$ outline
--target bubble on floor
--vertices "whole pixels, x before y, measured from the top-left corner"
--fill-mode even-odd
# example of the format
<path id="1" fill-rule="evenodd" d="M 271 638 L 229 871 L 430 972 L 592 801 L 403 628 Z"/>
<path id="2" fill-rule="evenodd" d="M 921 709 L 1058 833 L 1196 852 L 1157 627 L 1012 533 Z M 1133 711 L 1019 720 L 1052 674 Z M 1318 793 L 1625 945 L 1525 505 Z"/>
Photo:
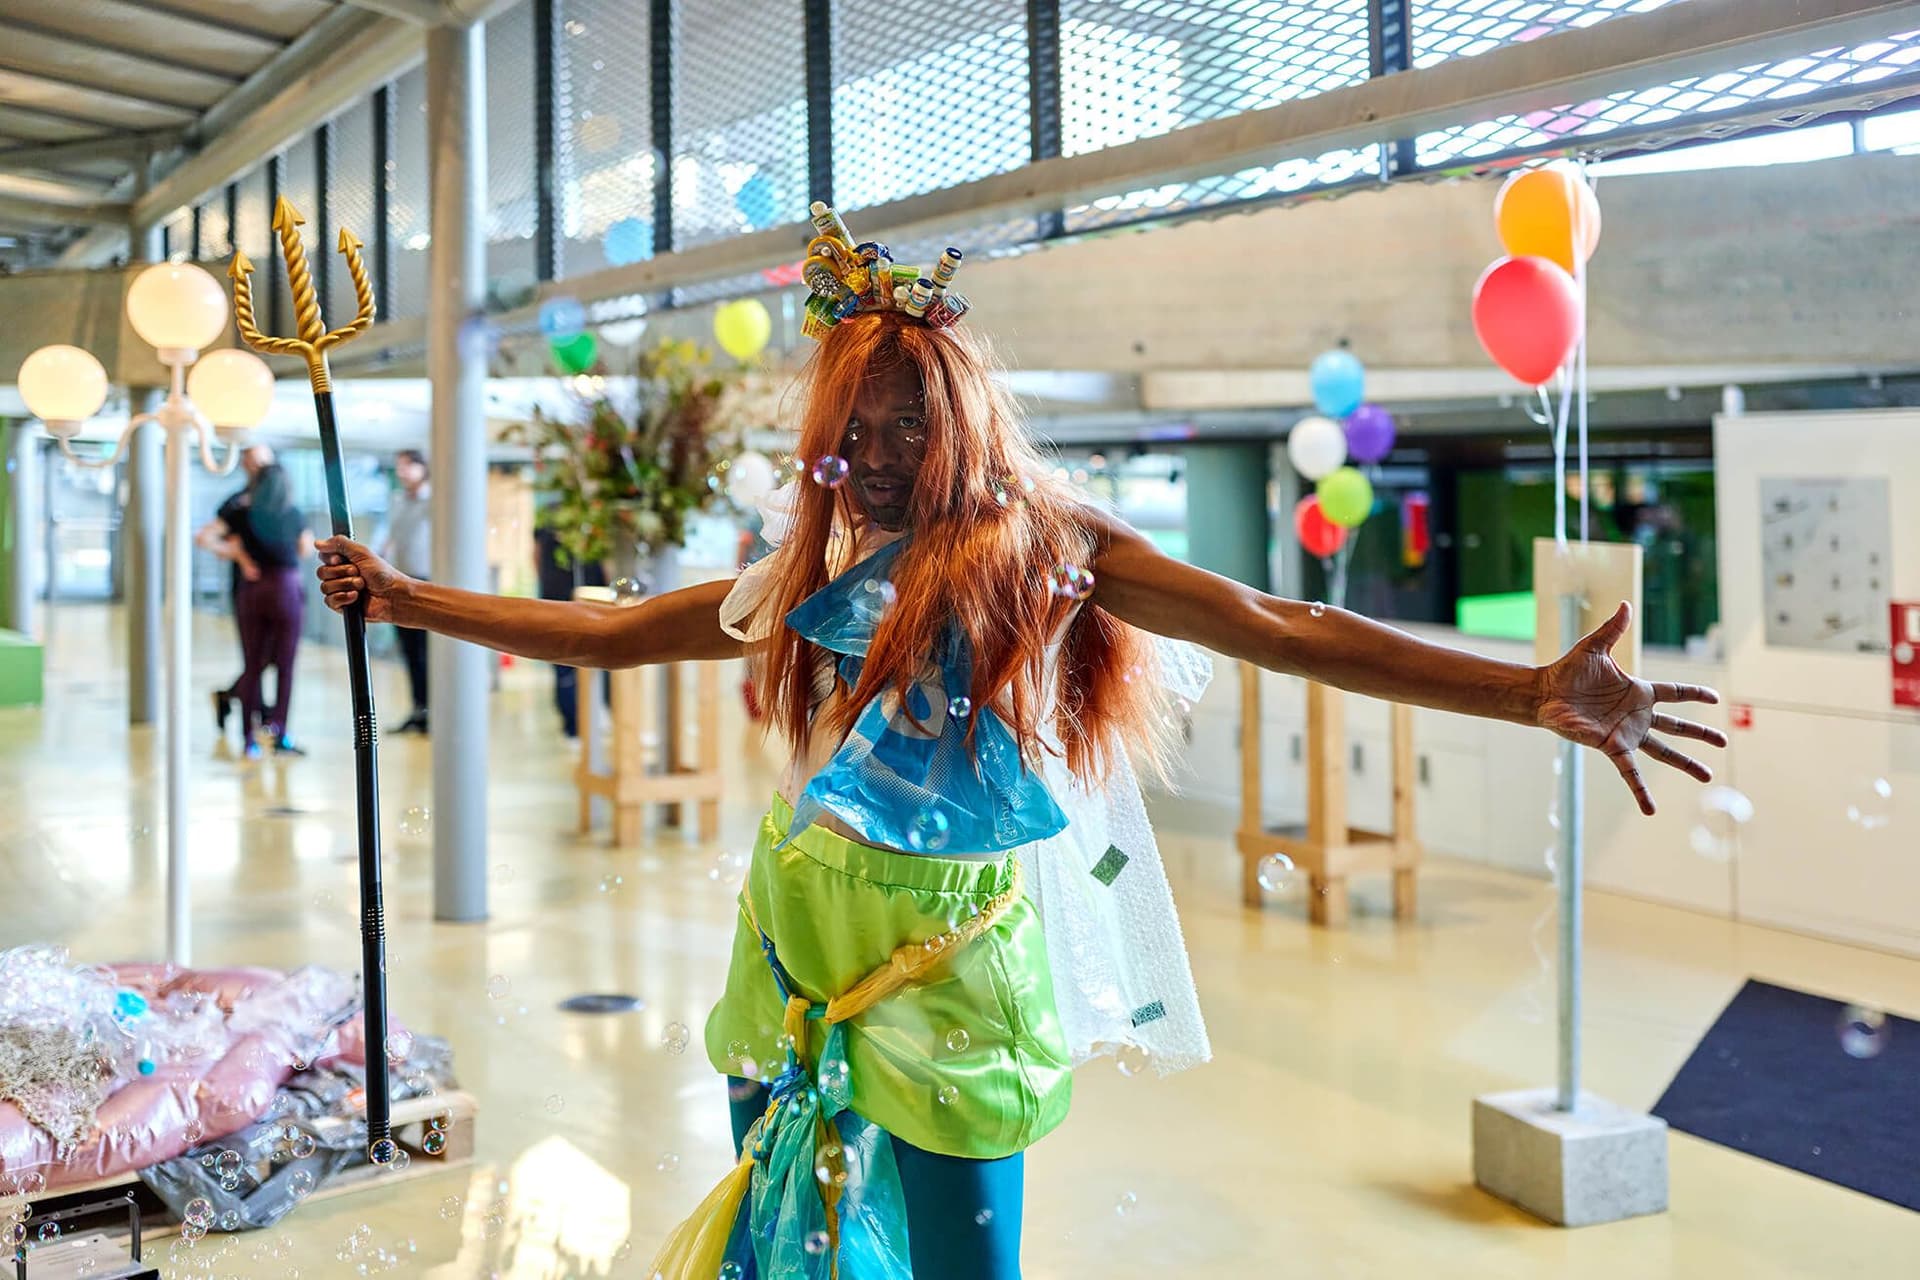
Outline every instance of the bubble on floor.
<path id="1" fill-rule="evenodd" d="M 937 1100 L 943 1106 L 953 1106 L 958 1100 L 960 1092 L 956 1086 L 950 1084 L 941 1087 L 937 1093 Z"/>
<path id="2" fill-rule="evenodd" d="M 1286 854 L 1274 853 L 1261 858 L 1256 871 L 1258 883 L 1265 891 L 1278 893 L 1290 890 L 1294 884 L 1295 864 Z"/>
<path id="3" fill-rule="evenodd" d="M 1138 1199 L 1135 1193 L 1129 1191 L 1122 1194 L 1117 1201 L 1115 1209 L 1116 1214 L 1123 1217 L 1127 1216 L 1137 1207 Z"/>
<path id="4" fill-rule="evenodd" d="M 946 1046 L 950 1052 L 959 1053 L 966 1051 L 970 1044 L 970 1034 L 963 1028 L 952 1028 L 945 1037 Z"/>
<path id="5" fill-rule="evenodd" d="M 668 1052 L 676 1055 L 684 1052 L 690 1041 L 690 1029 L 684 1024 L 676 1021 L 668 1024 L 662 1031 L 661 1044 Z"/>
<path id="6" fill-rule="evenodd" d="M 1137 1044 L 1130 1043 L 1119 1046 L 1115 1055 L 1117 1069 L 1122 1076 L 1131 1077 L 1144 1073 L 1148 1067 L 1151 1055 L 1147 1047 Z"/>
<path id="7" fill-rule="evenodd" d="M 497 1001 L 506 999 L 511 991 L 511 983 L 509 978 L 500 974 L 496 974 L 489 977 L 486 983 L 486 992 L 489 998 Z"/>
<path id="8" fill-rule="evenodd" d="M 1840 1043 L 1844 1052 L 1856 1059 L 1869 1059 L 1877 1056 L 1885 1049 L 1890 1031 L 1884 1012 L 1866 1006 L 1850 1005 L 1843 1012 L 1839 1026 Z"/>
<path id="9" fill-rule="evenodd" d="M 1864 830 L 1875 830 L 1886 827 L 1891 819 L 1891 806 L 1892 786 L 1886 777 L 1875 777 L 1863 785 L 1855 788 L 1847 803 L 1846 814 L 1848 821 Z"/>

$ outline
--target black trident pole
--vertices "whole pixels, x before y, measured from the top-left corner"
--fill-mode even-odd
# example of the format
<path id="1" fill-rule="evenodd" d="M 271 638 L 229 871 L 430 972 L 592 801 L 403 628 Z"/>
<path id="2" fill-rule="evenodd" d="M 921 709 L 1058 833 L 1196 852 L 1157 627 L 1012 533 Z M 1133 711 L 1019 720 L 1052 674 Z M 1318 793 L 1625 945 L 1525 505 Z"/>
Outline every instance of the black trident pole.
<path id="1" fill-rule="evenodd" d="M 385 928 L 381 875 L 376 724 L 366 634 L 364 596 L 343 613 L 354 725 L 368 1143 L 369 1158 L 376 1164 L 390 1163 L 398 1151 L 391 1134 L 386 1001 Z M 360 256 L 361 242 L 343 227 L 338 243 L 355 287 L 357 314 L 351 323 L 339 329 L 326 330 L 298 228 L 304 220 L 283 197 L 275 205 L 273 224 L 287 269 L 299 336 L 288 338 L 260 335 L 255 323 L 249 277 L 253 267 L 243 253 L 236 253 L 228 274 L 233 283 L 235 316 L 243 339 L 257 351 L 304 357 L 314 394 L 333 535 L 353 536 L 326 352 L 369 328 L 376 308 L 370 279 Z"/>

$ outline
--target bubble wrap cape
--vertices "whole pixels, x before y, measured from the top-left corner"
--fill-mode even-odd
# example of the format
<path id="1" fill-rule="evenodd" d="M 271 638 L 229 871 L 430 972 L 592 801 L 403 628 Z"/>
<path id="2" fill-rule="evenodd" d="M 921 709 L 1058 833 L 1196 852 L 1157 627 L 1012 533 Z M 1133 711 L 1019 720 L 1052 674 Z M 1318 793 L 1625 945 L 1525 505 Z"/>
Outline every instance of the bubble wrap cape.
<path id="1" fill-rule="evenodd" d="M 1041 769 L 1048 791 L 1068 820 L 1060 833 L 1019 846 L 1024 885 L 1043 922 L 1057 1008 L 1076 1065 L 1131 1044 L 1146 1049 L 1156 1070 L 1164 1075 L 1206 1062 L 1212 1055 L 1173 898 L 1135 772 L 1122 755 L 1104 785 L 1093 789 L 1075 779 L 1058 753 L 1045 752 Z M 764 553 L 743 571 L 719 611 L 722 628 L 747 644 L 767 638 L 776 622 L 768 608 L 773 561 Z M 1211 659 L 1191 644 L 1156 638 L 1157 678 L 1169 696 L 1197 702 L 1211 679 Z M 763 553 L 778 550 L 790 522 L 795 487 L 790 484 L 761 502 Z M 834 543 L 850 563 L 853 540 L 844 529 Z M 843 563 L 828 566 L 835 575 L 850 566 Z"/>

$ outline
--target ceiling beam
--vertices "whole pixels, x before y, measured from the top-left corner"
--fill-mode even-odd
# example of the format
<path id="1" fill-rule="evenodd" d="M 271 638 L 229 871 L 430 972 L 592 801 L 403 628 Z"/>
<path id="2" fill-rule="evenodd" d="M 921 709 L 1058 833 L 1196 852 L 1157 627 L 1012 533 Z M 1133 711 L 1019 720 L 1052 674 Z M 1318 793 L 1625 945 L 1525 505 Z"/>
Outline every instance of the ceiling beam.
<path id="1" fill-rule="evenodd" d="M 0 196 L 0 223 L 23 223 L 45 227 L 62 227 L 80 225 L 126 225 L 131 215 L 131 206 L 124 204 L 68 204 Z"/>
<path id="2" fill-rule="evenodd" d="M 144 154 L 171 151 L 184 146 L 184 133 L 179 128 L 138 133 L 119 133 L 61 143 L 0 147 L 0 169 L 42 168 L 54 165 L 95 160 L 136 160 Z"/>
<path id="3" fill-rule="evenodd" d="M 217 79 L 238 85 L 244 76 L 196 63 L 176 61 L 159 56 L 150 48 L 144 48 L 132 41 L 116 41 L 110 38 L 111 32 L 94 31 L 83 35 L 9 16 L 5 20 L 6 28 L 30 33 L 88 51 L 141 60 L 159 68 Z"/>
<path id="4" fill-rule="evenodd" d="M 109 87 L 97 81 L 80 79 L 61 71 L 26 65 L 21 60 L 12 58 L 0 48 L 0 71 L 59 88 L 143 106 L 160 108 L 196 117 L 204 108 L 202 104 L 154 95 L 123 86 Z"/>
<path id="5" fill-rule="evenodd" d="M 289 43 L 288 38 L 268 29 L 213 17 L 204 13 L 167 3 L 163 0 L 139 0 L 141 7 L 164 15 L 170 19 L 191 23 L 213 30 L 283 47 Z"/>
<path id="6" fill-rule="evenodd" d="M 1920 27 L 1920 0 L 1826 0 L 1816 7 L 1799 0 L 1690 0 L 1413 71 L 1393 74 L 1098 151 L 1038 161 L 1017 169 L 851 213 L 864 236 L 896 242 L 1089 203 L 1098 198 L 1375 144 L 1724 71 Z M 564 295 L 588 302 L 743 275 L 794 261 L 806 223 L 754 232 L 541 286 L 540 300 Z M 1920 83 L 1910 76 L 1853 87 L 1854 96 L 1916 91 Z M 496 317 L 504 327 L 535 323 L 539 301 Z M 1751 116 L 1771 119 L 1791 110 L 1804 99 L 1752 105 Z M 1552 149 L 1604 144 L 1596 139 L 1561 139 Z M 1741 110 L 1715 114 L 1715 122 L 1738 120 Z"/>
<path id="7" fill-rule="evenodd" d="M 448 22 L 451 16 L 445 7 L 437 0 L 341 0 L 346 5 L 359 8 L 388 17 L 401 19 L 423 26 L 437 26 Z"/>

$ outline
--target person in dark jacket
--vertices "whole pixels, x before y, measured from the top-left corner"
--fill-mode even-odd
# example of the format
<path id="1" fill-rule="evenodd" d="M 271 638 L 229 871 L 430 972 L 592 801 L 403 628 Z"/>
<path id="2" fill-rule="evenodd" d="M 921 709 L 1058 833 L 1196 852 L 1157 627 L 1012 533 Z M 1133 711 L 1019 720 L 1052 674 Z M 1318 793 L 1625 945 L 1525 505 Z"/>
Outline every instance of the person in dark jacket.
<path id="1" fill-rule="evenodd" d="M 235 603 L 245 666 L 234 693 L 241 706 L 247 756 L 257 759 L 265 742 L 278 754 L 304 755 L 287 734 L 295 662 L 304 618 L 305 588 L 299 565 L 313 556 L 313 537 L 302 512 L 293 503 L 289 479 L 283 468 L 269 464 L 255 477 L 246 506 L 229 512 L 223 508 L 222 521 L 227 524 L 226 555 L 237 564 L 241 580 Z M 273 704 L 265 703 L 264 675 L 270 666 L 275 672 Z"/>

